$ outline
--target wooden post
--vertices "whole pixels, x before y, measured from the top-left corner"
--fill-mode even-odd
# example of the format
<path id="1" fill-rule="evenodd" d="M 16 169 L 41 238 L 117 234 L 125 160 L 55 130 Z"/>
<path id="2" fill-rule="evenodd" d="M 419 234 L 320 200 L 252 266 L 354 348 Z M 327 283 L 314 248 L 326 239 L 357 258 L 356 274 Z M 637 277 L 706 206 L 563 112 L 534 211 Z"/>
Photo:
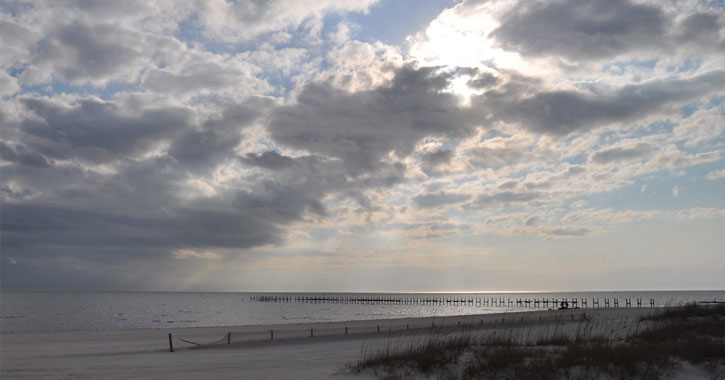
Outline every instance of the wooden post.
<path id="1" fill-rule="evenodd" d="M 406 324 L 406 331 L 410 330 L 409 329 L 409 324 Z"/>
<path id="2" fill-rule="evenodd" d="M 231 332 L 228 332 L 227 337 L 227 344 L 230 344 L 231 340 Z"/>
<path id="3" fill-rule="evenodd" d="M 310 332 L 310 337 L 311 337 L 315 336 L 313 334 L 313 330 L 311 327 Z"/>
<path id="4" fill-rule="evenodd" d="M 345 335 L 348 335 L 348 327 L 345 327 Z"/>
<path id="5" fill-rule="evenodd" d="M 170 333 L 168 334 L 169 346 L 169 350 L 170 352 L 174 352 L 173 344 L 172 339 L 172 334 Z"/>
<path id="6" fill-rule="evenodd" d="M 274 331 L 272 330 L 270 330 L 270 340 L 273 340 L 274 338 Z"/>
<path id="7" fill-rule="evenodd" d="M 380 327 L 378 324 L 377 328 L 377 332 L 380 333 Z"/>

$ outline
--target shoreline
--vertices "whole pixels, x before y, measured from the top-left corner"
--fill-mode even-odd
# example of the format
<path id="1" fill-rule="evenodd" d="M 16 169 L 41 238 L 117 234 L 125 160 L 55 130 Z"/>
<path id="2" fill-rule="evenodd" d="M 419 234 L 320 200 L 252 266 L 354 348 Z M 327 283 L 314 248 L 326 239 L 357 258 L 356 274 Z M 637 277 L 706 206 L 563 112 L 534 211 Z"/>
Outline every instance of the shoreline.
<path id="1" fill-rule="evenodd" d="M 390 344 L 391 339 L 408 340 L 430 335 L 432 328 L 423 328 L 391 333 L 385 328 L 405 324 L 424 327 L 435 323 L 445 333 L 487 331 L 499 331 L 529 336 L 551 332 L 553 328 L 568 331 L 583 322 L 591 320 L 602 326 L 626 325 L 663 309 L 649 308 L 610 308 L 558 310 L 435 317 L 401 318 L 339 322 L 323 322 L 263 325 L 124 330 L 21 333 L 0 333 L 1 350 L 0 373 L 5 379 L 111 378 L 190 379 L 205 376 L 212 378 L 282 378 L 292 376 L 296 378 L 326 378 L 367 379 L 365 374 L 341 373 L 340 366 L 359 357 L 364 345 Z M 213 349 L 191 349 L 194 345 L 182 342 L 178 338 L 200 343 L 210 343 L 223 339 L 228 332 L 253 334 L 273 330 L 280 332 L 313 329 L 367 328 L 381 326 L 381 332 L 282 339 L 261 339 Z M 175 352 L 168 352 L 168 333 L 173 335 Z"/>

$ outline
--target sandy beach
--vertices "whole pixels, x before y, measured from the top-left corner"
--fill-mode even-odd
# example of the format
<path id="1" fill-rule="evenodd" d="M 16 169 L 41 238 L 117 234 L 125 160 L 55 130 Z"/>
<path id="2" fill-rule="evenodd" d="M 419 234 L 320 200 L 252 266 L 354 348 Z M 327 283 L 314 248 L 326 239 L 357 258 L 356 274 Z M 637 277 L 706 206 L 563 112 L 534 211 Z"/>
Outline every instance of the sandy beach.
<path id="1" fill-rule="evenodd" d="M 308 379 L 375 379 L 373 373 L 348 373 L 344 365 L 358 359 L 362 351 L 409 342 L 429 336 L 434 330 L 436 334 L 508 334 L 522 340 L 561 334 L 603 333 L 615 337 L 639 328 L 639 319 L 658 310 L 648 308 L 591 309 L 539 311 L 519 313 L 475 315 L 439 318 L 418 318 L 326 323 L 201 328 L 75 332 L 2 334 L 0 369 L 4 379 L 216 379 L 281 379 L 285 378 Z M 261 338 L 252 341 L 199 349 L 178 339 L 201 343 L 210 343 L 224 338 L 228 332 L 244 333 Z M 359 331 L 374 331 L 369 333 L 292 338 L 284 339 L 285 333 L 312 330 L 325 331 L 344 331 L 345 327 Z M 173 335 L 174 353 L 169 352 L 168 333 Z M 269 330 L 276 330 L 276 339 L 269 340 Z M 412 330 L 390 332 L 407 325 Z M 591 331 L 581 331 L 584 325 Z M 436 329 L 423 327 L 435 325 Z M 379 325 L 382 332 L 376 332 Z"/>

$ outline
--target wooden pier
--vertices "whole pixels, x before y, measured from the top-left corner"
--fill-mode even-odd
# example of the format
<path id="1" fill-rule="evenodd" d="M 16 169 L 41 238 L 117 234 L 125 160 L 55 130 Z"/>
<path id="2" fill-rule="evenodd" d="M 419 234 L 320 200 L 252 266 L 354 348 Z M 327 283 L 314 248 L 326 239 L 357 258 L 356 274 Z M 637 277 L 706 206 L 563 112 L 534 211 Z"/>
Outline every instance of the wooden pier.
<path id="1" fill-rule="evenodd" d="M 649 299 L 647 304 L 640 298 L 635 299 L 636 305 L 635 307 L 631 298 L 623 298 L 624 302 L 620 303 L 619 298 L 515 298 L 469 297 L 414 297 L 336 296 L 323 295 L 319 296 L 260 295 L 250 296 L 250 302 L 275 302 L 300 303 L 346 304 L 383 305 L 412 305 L 437 306 L 495 307 L 539 309 L 560 308 L 571 309 L 590 308 L 609 307 L 619 308 L 622 303 L 625 308 L 636 307 L 656 307 L 655 299 Z"/>

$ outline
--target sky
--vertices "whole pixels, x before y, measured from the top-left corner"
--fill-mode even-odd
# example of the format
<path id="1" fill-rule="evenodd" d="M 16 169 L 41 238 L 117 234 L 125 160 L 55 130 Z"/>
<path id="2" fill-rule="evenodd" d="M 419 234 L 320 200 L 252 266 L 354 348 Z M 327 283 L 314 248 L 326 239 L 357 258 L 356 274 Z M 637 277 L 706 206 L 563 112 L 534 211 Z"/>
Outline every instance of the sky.
<path id="1" fill-rule="evenodd" d="M 0 0 L 0 282 L 3 289 L 214 291 L 501 291 L 725 289 L 725 3 L 707 0 L 530 0 L 512 1 L 274 0 L 127 0 Z"/>

